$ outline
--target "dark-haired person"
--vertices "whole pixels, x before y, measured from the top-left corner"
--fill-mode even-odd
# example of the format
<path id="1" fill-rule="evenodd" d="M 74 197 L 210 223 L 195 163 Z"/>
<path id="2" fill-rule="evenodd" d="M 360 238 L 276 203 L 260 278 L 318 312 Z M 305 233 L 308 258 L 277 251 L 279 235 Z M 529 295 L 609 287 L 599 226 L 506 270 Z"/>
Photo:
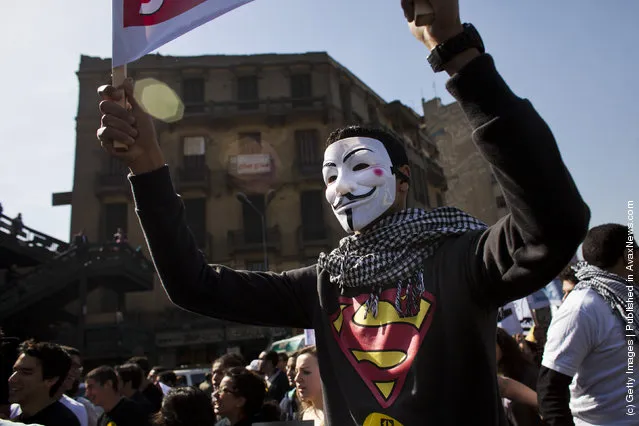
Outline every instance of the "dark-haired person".
<path id="1" fill-rule="evenodd" d="M 261 372 L 264 376 L 266 380 L 268 390 L 266 398 L 269 400 L 274 400 L 279 404 L 285 395 L 289 388 L 288 379 L 284 371 L 281 370 L 277 367 L 279 363 L 279 357 L 276 351 L 271 351 L 267 352 L 265 351 L 259 354 L 259 360 L 261 360 Z"/>
<path id="2" fill-rule="evenodd" d="M 133 363 L 139 366 L 143 370 L 144 376 L 139 389 L 142 394 L 150 403 L 154 413 L 159 411 L 162 405 L 163 398 L 164 396 L 160 388 L 147 378 L 151 371 L 151 367 L 147 357 L 141 356 L 136 356 L 129 359 L 126 363 Z"/>
<path id="3" fill-rule="evenodd" d="M 152 421 L 152 426 L 213 426 L 216 422 L 216 418 L 210 398 L 206 393 L 194 387 L 181 387 L 170 389 L 165 398 L 160 411 L 153 416 Z"/>
<path id="4" fill-rule="evenodd" d="M 562 294 L 563 292 L 562 302 L 564 301 L 577 284 L 578 284 L 579 280 L 576 275 L 575 269 L 575 265 L 569 263 L 562 271 L 558 276 L 558 277 L 562 284 Z"/>
<path id="5" fill-rule="evenodd" d="M 212 365 L 212 392 L 214 392 L 219 386 L 227 370 L 234 367 L 241 367 L 245 366 L 245 361 L 242 355 L 235 353 L 228 353 L 221 356 L 214 361 Z"/>
<path id="6" fill-rule="evenodd" d="M 540 413 L 548 425 L 637 425 L 636 416 L 627 414 L 628 395 L 638 395 L 637 374 L 627 374 L 629 347 L 635 347 L 639 342 L 639 292 L 635 283 L 628 280 L 639 251 L 627 226 L 615 224 L 605 224 L 591 229 L 584 240 L 582 250 L 585 263 L 577 265 L 576 276 L 579 282 L 553 316 L 548 332 L 537 389 L 540 403 Z"/>
<path id="7" fill-rule="evenodd" d="M 128 398 L 139 405 L 149 417 L 155 412 L 153 407 L 148 400 L 139 390 L 144 374 L 142 369 L 136 364 L 132 363 L 128 363 L 115 368 L 119 378 L 119 390 L 121 395 Z"/>
<path id="8" fill-rule="evenodd" d="M 498 327 L 497 332 L 496 350 L 497 372 L 505 377 L 522 384 L 534 392 L 537 386 L 538 368 L 526 358 L 520 349 L 516 340 L 512 337 L 503 329 Z M 516 422 L 517 426 L 540 426 L 543 424 L 537 413 L 537 410 L 526 403 L 508 397 L 511 401 L 508 408 Z M 502 392 L 502 397 L 505 397 Z"/>
<path id="9" fill-rule="evenodd" d="M 570 260 L 587 231 L 590 214 L 566 168 L 550 129 L 527 100 L 517 97 L 500 77 L 474 26 L 460 23 L 458 0 L 430 0 L 436 12 L 432 26 L 415 28 L 413 1 L 401 1 L 414 35 L 432 51 L 430 61 L 435 71 L 445 71 L 452 76 L 447 87 L 461 105 L 473 127 L 476 146 L 491 165 L 511 213 L 490 228 L 455 208 L 445 207 L 430 212 L 406 206 L 412 171 L 401 138 L 387 131 L 354 126 L 339 129 L 330 135 L 321 170 L 326 187 L 325 196 L 339 223 L 350 233 L 333 252 L 321 254 L 316 265 L 280 273 L 237 271 L 222 265 L 208 265 L 189 229 L 182 200 L 176 193 L 151 118 L 135 100 L 131 80 L 119 89 L 108 86 L 100 87 L 102 124 L 97 134 L 105 149 L 129 167 L 136 209 L 160 278 L 172 302 L 187 310 L 220 319 L 271 326 L 314 329 L 323 388 L 327 424 L 418 424 L 426 419 L 429 424 L 475 424 L 495 425 L 505 423 L 498 390 L 495 360 L 495 327 L 498 307 L 534 292 L 551 281 Z M 459 410 L 459 386 L 462 381 L 470 397 Z M 113 149 L 114 139 L 128 145 L 124 153 Z M 124 94 L 132 107 L 128 109 L 117 104 Z"/>
<path id="10" fill-rule="evenodd" d="M 278 405 L 265 404 L 266 394 L 266 384 L 261 377 L 243 367 L 235 367 L 228 370 L 222 380 L 219 388 L 213 392 L 213 405 L 215 413 L 222 422 L 226 418 L 228 426 L 247 426 L 257 422 L 279 421 L 280 415 Z"/>
<path id="11" fill-rule="evenodd" d="M 147 414 L 138 404 L 125 397 L 120 394 L 119 385 L 119 379 L 117 373 L 112 367 L 106 366 L 101 366 L 89 372 L 85 377 L 86 393 L 87 398 L 94 404 L 103 408 L 105 412 L 98 418 L 98 426 L 147 426 L 149 423 L 149 418 Z"/>
<path id="12" fill-rule="evenodd" d="M 19 404 L 19 414 L 15 420 L 28 424 L 37 423 L 46 426 L 80 426 L 80 422 L 74 414 L 59 401 L 58 391 L 66 379 L 72 363 L 70 356 L 58 345 L 45 342 L 37 342 L 30 340 L 22 344 L 19 349 L 19 356 L 13 368 L 13 373 L 9 379 L 9 394 L 10 402 Z"/>

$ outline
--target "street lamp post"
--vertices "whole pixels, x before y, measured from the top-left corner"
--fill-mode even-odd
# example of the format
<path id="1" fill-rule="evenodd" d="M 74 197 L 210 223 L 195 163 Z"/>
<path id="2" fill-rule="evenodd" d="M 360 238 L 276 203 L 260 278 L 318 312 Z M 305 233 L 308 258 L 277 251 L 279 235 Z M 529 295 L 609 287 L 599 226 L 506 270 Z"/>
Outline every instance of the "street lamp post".
<path id="1" fill-rule="evenodd" d="M 240 192 L 236 193 L 236 197 L 240 202 L 245 204 L 252 208 L 261 218 L 262 236 L 262 241 L 263 259 L 265 272 L 269 270 L 268 258 L 267 237 L 266 209 L 268 205 L 272 200 L 275 194 L 275 191 L 271 189 L 264 196 L 264 210 L 258 209 L 250 200 L 245 193 Z"/>

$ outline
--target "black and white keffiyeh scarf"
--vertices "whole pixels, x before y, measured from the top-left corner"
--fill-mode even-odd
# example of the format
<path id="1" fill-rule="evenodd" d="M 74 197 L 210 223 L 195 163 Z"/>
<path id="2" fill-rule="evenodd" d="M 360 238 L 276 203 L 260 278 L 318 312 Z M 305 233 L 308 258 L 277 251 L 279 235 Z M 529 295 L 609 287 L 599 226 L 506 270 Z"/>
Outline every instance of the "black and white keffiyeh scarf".
<path id="1" fill-rule="evenodd" d="M 420 209 L 410 208 L 383 218 L 370 229 L 362 233 L 350 235 L 341 240 L 338 247 L 329 254 L 321 253 L 318 262 L 319 266 L 329 272 L 331 282 L 339 285 L 342 290 L 349 288 L 370 289 L 371 293 L 366 304 L 368 311 L 376 318 L 379 297 L 384 287 L 395 285 L 398 289 L 395 307 L 400 316 L 414 316 L 419 309 L 421 295 L 425 289 L 423 279 L 423 261 L 432 255 L 445 238 L 454 235 L 459 235 L 472 230 L 486 229 L 486 224 L 456 208 L 444 207 L 427 212 Z M 408 300 L 403 309 L 399 299 L 404 289 Z"/>
<path id="2" fill-rule="evenodd" d="M 639 340 L 639 321 L 638 314 L 639 292 L 636 286 L 617 275 L 582 261 L 572 267 L 576 276 L 580 281 L 575 287 L 574 290 L 590 288 L 596 292 L 608 303 L 615 314 L 619 315 L 623 322 L 624 326 L 624 335 L 632 333 Z M 626 330 L 626 325 L 632 325 L 633 332 Z M 632 292 L 632 299 L 629 297 Z"/>

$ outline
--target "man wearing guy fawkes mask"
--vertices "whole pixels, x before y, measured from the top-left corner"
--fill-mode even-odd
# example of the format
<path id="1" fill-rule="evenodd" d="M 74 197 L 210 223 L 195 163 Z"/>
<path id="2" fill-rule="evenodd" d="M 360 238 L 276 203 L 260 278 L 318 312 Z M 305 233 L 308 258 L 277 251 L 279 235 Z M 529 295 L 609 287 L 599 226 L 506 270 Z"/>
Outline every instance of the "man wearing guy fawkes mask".
<path id="1" fill-rule="evenodd" d="M 447 88 L 459 102 L 472 125 L 477 148 L 492 165 L 511 213 L 490 228 L 455 208 L 442 208 L 429 212 L 405 206 L 411 175 L 404 147 L 396 136 L 383 130 L 348 127 L 335 131 L 329 138 L 322 169 L 328 201 L 341 225 L 350 233 L 335 250 L 320 255 L 317 265 L 278 273 L 237 271 L 221 265 L 208 265 L 188 227 L 183 203 L 175 191 L 150 117 L 136 101 L 130 81 L 120 88 L 100 87 L 102 124 L 97 134 L 104 148 L 128 165 L 136 207 L 157 271 L 171 300 L 182 308 L 216 318 L 261 325 L 314 329 L 324 397 L 324 412 L 327 425 L 506 425 L 498 388 L 495 361 L 497 308 L 512 300 L 521 298 L 544 286 L 568 263 L 588 229 L 589 212 L 564 165 L 551 132 L 529 102 L 516 96 L 501 78 L 473 25 L 461 25 L 457 0 L 430 0 L 436 15 L 432 26 L 415 27 L 413 0 L 401 0 L 413 34 L 431 50 L 429 61 L 434 70 L 451 74 Z M 129 143 L 129 151 L 118 153 L 112 150 L 113 139 Z M 118 103 L 124 92 L 132 108 L 122 108 Z"/>

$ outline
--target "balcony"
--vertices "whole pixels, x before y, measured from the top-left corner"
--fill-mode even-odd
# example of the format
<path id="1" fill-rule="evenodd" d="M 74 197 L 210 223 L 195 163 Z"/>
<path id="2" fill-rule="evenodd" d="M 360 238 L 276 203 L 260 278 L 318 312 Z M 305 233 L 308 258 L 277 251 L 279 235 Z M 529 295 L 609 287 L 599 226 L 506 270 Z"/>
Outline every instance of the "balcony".
<path id="1" fill-rule="evenodd" d="M 229 252 L 231 255 L 242 252 L 261 252 L 263 249 L 262 237 L 261 233 L 254 233 L 248 234 L 243 230 L 229 230 L 227 236 L 227 241 Z M 281 251 L 281 233 L 278 226 L 267 228 L 267 250 Z"/>
<path id="2" fill-rule="evenodd" d="M 111 195 L 130 195 L 131 191 L 129 182 L 125 172 L 121 173 L 101 173 L 96 177 L 95 188 L 95 192 L 98 197 L 101 197 Z"/>
<path id="3" fill-rule="evenodd" d="M 2 214 L 0 220 L 0 268 L 5 269 L 15 264 L 18 267 L 32 267 L 48 261 L 55 257 L 60 252 L 68 249 L 68 244 L 55 238 L 28 227 L 23 226 L 20 232 L 14 235 L 11 231 L 11 227 L 12 219 Z"/>
<path id="4" fill-rule="evenodd" d="M 209 194 L 211 186 L 211 171 L 209 167 L 205 165 L 201 165 L 194 168 L 187 168 L 183 167 L 178 169 L 176 183 L 176 187 L 179 192 L 190 190 L 200 190 L 208 194 Z"/>
<path id="5" fill-rule="evenodd" d="M 86 283 L 86 292 L 101 286 L 110 288 L 119 293 L 153 290 L 154 267 L 141 252 L 126 244 L 109 243 L 104 245 L 97 244 L 80 247 L 74 247 L 35 269 L 27 275 L 21 278 L 11 288 L 5 288 L 0 291 L 0 321 L 8 318 L 52 308 L 63 309 L 66 304 L 79 298 L 82 285 Z"/>
<path id="6" fill-rule="evenodd" d="M 319 97 L 297 98 L 286 97 L 239 101 L 213 102 L 206 103 L 203 108 L 199 108 L 194 111 L 186 110 L 182 122 L 192 124 L 205 124 L 211 126 L 235 126 L 241 124 L 246 125 L 255 124 L 282 125 L 289 120 L 296 120 L 306 118 L 320 117 L 324 121 L 328 121 L 328 104 L 325 96 Z"/>

